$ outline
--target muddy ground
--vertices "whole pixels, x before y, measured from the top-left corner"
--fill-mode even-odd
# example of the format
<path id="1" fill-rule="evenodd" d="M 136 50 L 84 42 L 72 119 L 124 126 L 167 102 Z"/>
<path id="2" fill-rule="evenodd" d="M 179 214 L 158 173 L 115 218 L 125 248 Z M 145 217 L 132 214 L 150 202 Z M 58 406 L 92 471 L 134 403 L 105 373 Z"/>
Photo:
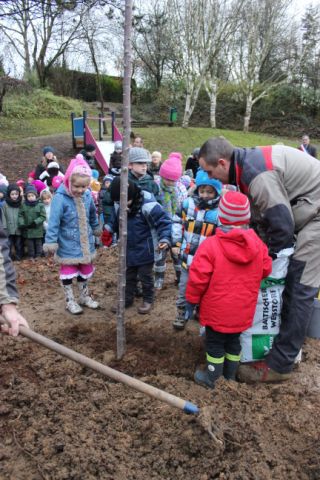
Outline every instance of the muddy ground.
<path id="1" fill-rule="evenodd" d="M 320 478 L 320 440 L 319 429 L 320 407 L 320 341 L 308 339 L 303 350 L 303 362 L 287 384 L 248 386 L 221 380 L 213 392 L 194 384 L 193 374 L 196 367 L 204 364 L 204 348 L 195 322 L 190 322 L 184 332 L 173 332 L 171 324 L 175 314 L 174 304 L 176 293 L 173 270 L 169 264 L 164 288 L 157 296 L 156 303 L 150 315 L 142 316 L 135 311 L 141 300 L 137 298 L 135 306 L 126 311 L 127 352 L 122 361 L 116 361 L 116 320 L 110 309 L 116 297 L 117 265 L 117 250 L 99 249 L 96 263 L 97 269 L 92 284 L 92 292 L 102 305 L 99 311 L 87 311 L 77 318 L 65 312 L 63 294 L 58 281 L 58 270 L 45 259 L 32 263 L 29 259 L 16 263 L 17 279 L 21 297 L 20 308 L 34 330 L 110 366 L 199 405 L 202 413 L 199 417 L 192 417 L 80 366 L 23 338 L 15 339 L 0 335 L 0 480 L 91 480 L 95 479 L 122 480 L 210 480 L 214 479 L 233 480 L 315 480 Z M 50 145 L 57 146 L 57 140 L 51 139 Z M 11 144 L 11 154 L 18 147 Z M 47 142 L 38 141 L 39 147 Z"/>

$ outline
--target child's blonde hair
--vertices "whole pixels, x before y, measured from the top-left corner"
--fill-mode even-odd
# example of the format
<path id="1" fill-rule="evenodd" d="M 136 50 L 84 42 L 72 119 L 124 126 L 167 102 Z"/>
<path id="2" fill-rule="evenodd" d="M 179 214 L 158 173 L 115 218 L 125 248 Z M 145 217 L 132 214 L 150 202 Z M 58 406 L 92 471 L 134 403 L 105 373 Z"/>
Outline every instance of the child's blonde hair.
<path id="1" fill-rule="evenodd" d="M 151 154 L 151 158 L 154 157 L 160 158 L 160 160 L 162 159 L 162 155 L 161 152 L 157 151 L 155 151 Z"/>
<path id="2" fill-rule="evenodd" d="M 50 191 L 48 190 L 42 190 L 42 191 L 40 195 L 40 199 L 43 200 L 45 198 L 51 198 L 52 200 L 52 195 Z"/>
<path id="3" fill-rule="evenodd" d="M 90 184 L 91 180 L 91 176 L 88 176 L 87 174 L 79 172 L 74 172 L 76 173 L 72 173 L 70 177 L 70 183 L 72 184 L 75 179 L 78 178 L 86 178 L 88 182 L 88 187 Z"/>

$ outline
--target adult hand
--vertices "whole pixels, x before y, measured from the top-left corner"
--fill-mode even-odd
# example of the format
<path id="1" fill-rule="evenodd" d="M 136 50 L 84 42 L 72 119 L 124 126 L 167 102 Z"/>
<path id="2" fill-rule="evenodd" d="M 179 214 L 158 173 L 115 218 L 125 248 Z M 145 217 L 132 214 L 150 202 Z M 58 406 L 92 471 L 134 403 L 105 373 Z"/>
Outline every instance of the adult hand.
<path id="1" fill-rule="evenodd" d="M 1 331 L 10 335 L 15 336 L 19 335 L 19 326 L 23 326 L 29 328 L 27 321 L 25 319 L 18 311 L 15 304 L 11 303 L 12 304 L 3 304 L 1 307 L 1 314 L 8 324 L 8 325 L 1 325 Z"/>

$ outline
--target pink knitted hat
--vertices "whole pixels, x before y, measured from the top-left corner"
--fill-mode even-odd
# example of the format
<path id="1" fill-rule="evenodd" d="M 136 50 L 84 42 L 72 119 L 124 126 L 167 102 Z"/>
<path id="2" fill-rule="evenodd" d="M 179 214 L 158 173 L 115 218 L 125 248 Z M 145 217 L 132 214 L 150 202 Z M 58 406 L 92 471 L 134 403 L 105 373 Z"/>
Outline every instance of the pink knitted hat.
<path id="1" fill-rule="evenodd" d="M 71 160 L 69 165 L 66 171 L 63 182 L 69 193 L 70 191 L 70 186 L 71 176 L 77 174 L 79 174 L 83 176 L 87 176 L 91 179 L 91 170 L 88 164 L 84 159 L 84 157 L 80 154 L 78 154 L 75 158 Z"/>
<path id="2" fill-rule="evenodd" d="M 169 158 L 176 158 L 180 160 L 182 162 L 183 157 L 181 153 L 179 152 L 171 152 L 168 157 Z"/>
<path id="3" fill-rule="evenodd" d="M 225 225 L 234 225 L 238 226 L 248 224 L 250 221 L 251 214 L 249 201 L 247 196 L 239 192 L 228 191 L 226 194 L 221 197 L 218 208 L 218 217 L 221 223 Z"/>
<path id="4" fill-rule="evenodd" d="M 38 194 L 40 194 L 45 188 L 46 190 L 46 184 L 40 180 L 37 179 L 32 181 L 32 185 L 36 188 Z"/>
<path id="5" fill-rule="evenodd" d="M 182 171 L 181 158 L 175 155 L 170 154 L 167 160 L 165 160 L 165 161 L 160 168 L 159 174 L 162 178 L 174 181 L 177 181 L 182 175 Z"/>

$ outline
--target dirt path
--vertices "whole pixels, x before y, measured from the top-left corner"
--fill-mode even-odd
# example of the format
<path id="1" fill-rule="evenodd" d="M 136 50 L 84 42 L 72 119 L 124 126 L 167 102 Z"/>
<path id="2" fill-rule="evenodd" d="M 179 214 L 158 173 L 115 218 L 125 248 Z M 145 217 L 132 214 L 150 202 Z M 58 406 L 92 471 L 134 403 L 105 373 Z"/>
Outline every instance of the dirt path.
<path id="1" fill-rule="evenodd" d="M 42 157 L 42 150 L 44 146 L 48 145 L 52 146 L 55 150 L 58 161 L 65 167 L 75 153 L 72 147 L 71 133 L 64 133 L 66 134 L 44 136 L 40 137 L 31 137 L 22 139 L 18 142 L 14 141 L 0 142 L 0 172 L 7 176 L 10 182 L 15 181 L 20 178 L 26 179 L 27 174 L 39 163 Z"/>
<path id="2" fill-rule="evenodd" d="M 21 301 L 21 309 L 35 330 L 86 355 L 200 405 L 202 413 L 199 418 L 189 417 L 177 410 L 100 376 L 22 338 L 16 339 L 0 336 L 0 480 L 178 480 L 315 480 L 320 478 L 320 394 L 319 341 L 307 340 L 303 353 L 303 361 L 292 380 L 286 384 L 270 386 L 263 385 L 249 386 L 220 381 L 214 393 L 193 383 L 193 374 L 196 367 L 204 362 L 204 348 L 195 322 L 191 322 L 183 333 L 173 331 L 171 325 L 175 312 L 174 304 L 177 291 L 174 285 L 174 273 L 170 264 L 164 290 L 159 293 L 154 309 L 149 316 L 138 316 L 135 306 L 128 310 L 126 317 L 127 352 L 122 362 L 115 359 L 116 337 L 115 316 L 109 312 L 116 295 L 117 250 L 100 250 L 96 261 L 97 269 L 91 289 L 103 308 L 97 311 L 87 311 L 82 316 L 73 317 L 65 311 L 63 295 L 59 284 L 56 266 L 49 266 L 44 258 L 34 264 L 27 260 L 16 264 Z M 56 148 L 59 159 L 69 159 L 72 153 L 70 135 L 26 139 L 18 144 L 9 142 L 1 145 L 0 170 L 13 180 L 29 171 L 41 157 L 41 148 L 48 143 Z"/>

